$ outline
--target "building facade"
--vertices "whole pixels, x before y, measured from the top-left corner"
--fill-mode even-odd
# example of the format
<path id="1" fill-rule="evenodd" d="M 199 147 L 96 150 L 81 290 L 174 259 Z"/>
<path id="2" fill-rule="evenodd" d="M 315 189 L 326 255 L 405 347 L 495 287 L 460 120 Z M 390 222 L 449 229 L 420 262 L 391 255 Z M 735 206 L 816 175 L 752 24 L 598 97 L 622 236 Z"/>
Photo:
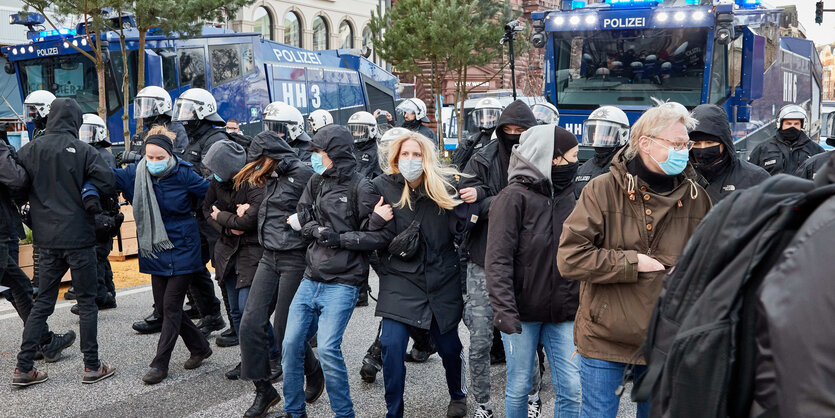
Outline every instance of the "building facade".
<path id="1" fill-rule="evenodd" d="M 831 101 L 835 100 L 835 43 L 824 45 L 818 47 L 819 55 L 822 66 L 822 100 L 827 101 Z"/>

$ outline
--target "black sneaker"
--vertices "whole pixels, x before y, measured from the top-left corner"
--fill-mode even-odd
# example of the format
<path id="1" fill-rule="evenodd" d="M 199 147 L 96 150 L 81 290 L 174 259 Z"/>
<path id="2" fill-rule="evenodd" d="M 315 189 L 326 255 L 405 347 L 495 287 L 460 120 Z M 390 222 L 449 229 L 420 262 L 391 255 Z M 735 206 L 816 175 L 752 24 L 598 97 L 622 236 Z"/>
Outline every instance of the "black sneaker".
<path id="1" fill-rule="evenodd" d="M 206 336 L 210 335 L 214 331 L 218 331 L 223 329 L 227 326 L 221 315 L 219 313 L 215 315 L 207 315 L 196 324 L 202 333 Z"/>
<path id="2" fill-rule="evenodd" d="M 92 369 L 86 368 L 82 378 L 82 384 L 92 384 L 108 378 L 115 374 L 116 368 L 110 365 L 100 361 L 100 367 L 94 370 Z"/>
<path id="3" fill-rule="evenodd" d="M 453 418 L 466 417 L 467 413 L 467 402 L 466 397 L 462 399 L 454 400 L 450 400 L 448 405 L 447 416 L 449 418 Z"/>
<path id="4" fill-rule="evenodd" d="M 64 298 L 67 300 L 76 300 L 76 296 L 74 291 L 74 287 L 71 286 L 64 294 Z"/>
<path id="5" fill-rule="evenodd" d="M 162 325 L 163 319 L 161 315 L 156 315 L 156 310 L 142 320 L 133 323 L 132 328 L 136 331 L 141 334 L 151 334 L 161 332 Z"/>
<path id="6" fill-rule="evenodd" d="M 157 368 L 151 368 L 143 377 L 142 379 L 145 384 L 152 385 L 157 384 L 163 381 L 168 375 L 167 371 L 164 371 Z"/>
<path id="7" fill-rule="evenodd" d="M 225 375 L 226 379 L 231 380 L 237 380 L 240 378 L 241 370 L 241 363 L 239 362 L 234 368 L 226 372 Z"/>
<path id="8" fill-rule="evenodd" d="M 115 296 L 114 296 L 109 293 L 108 293 L 103 302 L 99 303 L 98 304 L 98 309 L 101 310 L 113 309 L 117 307 Z"/>
<path id="9" fill-rule="evenodd" d="M 41 383 L 48 380 L 48 376 L 46 372 L 41 372 L 34 368 L 26 374 L 16 369 L 13 375 L 11 386 L 15 387 L 25 387 L 36 384 Z"/>
<path id="10" fill-rule="evenodd" d="M 225 337 L 237 336 L 237 335 L 234 328 L 231 326 L 230 326 L 220 334 L 220 336 Z"/>
<path id="11" fill-rule="evenodd" d="M 231 347 L 239 345 L 239 340 L 237 336 L 233 334 L 232 336 L 223 336 L 222 334 L 216 338 L 215 342 L 218 347 Z"/>
<path id="12" fill-rule="evenodd" d="M 184 368 L 188 370 L 196 369 L 202 365 L 203 361 L 210 357 L 213 353 L 210 347 L 204 354 L 198 355 L 194 355 L 190 356 L 188 360 L 184 364 Z"/>
<path id="13" fill-rule="evenodd" d="M 80 315 L 80 309 L 78 304 L 71 305 L 70 312 L 75 315 Z"/>
<path id="14" fill-rule="evenodd" d="M 72 329 L 63 334 L 58 334 L 54 333 L 49 343 L 40 346 L 45 361 L 50 363 L 58 361 L 61 357 L 62 351 L 72 345 L 76 338 L 76 334 Z"/>

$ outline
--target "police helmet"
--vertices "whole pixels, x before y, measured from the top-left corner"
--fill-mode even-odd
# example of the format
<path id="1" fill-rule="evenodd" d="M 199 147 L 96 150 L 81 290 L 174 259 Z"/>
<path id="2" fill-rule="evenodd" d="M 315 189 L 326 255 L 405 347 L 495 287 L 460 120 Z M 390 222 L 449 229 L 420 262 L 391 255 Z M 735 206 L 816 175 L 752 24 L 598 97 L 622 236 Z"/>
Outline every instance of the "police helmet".
<path id="1" fill-rule="evenodd" d="M 778 130 L 782 129 L 783 120 L 801 120 L 802 128 L 806 128 L 807 114 L 804 108 L 798 105 L 793 104 L 789 104 L 781 108 L 778 115 L 777 122 L 777 128 Z"/>
<path id="2" fill-rule="evenodd" d="M 314 133 L 323 127 L 330 124 L 334 122 L 332 115 L 327 111 L 323 109 L 318 109 L 310 113 L 308 117 L 308 121 L 310 125 L 311 129 Z"/>
<path id="3" fill-rule="evenodd" d="M 205 120 L 210 122 L 215 125 L 225 125 L 224 121 L 217 113 L 217 102 L 210 92 L 204 89 L 198 88 L 190 88 L 181 94 L 174 103 L 173 110 L 173 121 L 186 122 L 196 120 Z"/>
<path id="4" fill-rule="evenodd" d="M 402 120 L 404 114 L 415 114 L 415 119 L 419 120 L 422 122 L 429 122 L 427 115 L 427 108 L 425 103 L 420 98 L 410 98 L 412 99 L 407 99 L 397 106 L 396 111 Z"/>
<path id="5" fill-rule="evenodd" d="M 411 133 L 411 131 L 405 128 L 399 127 L 388 129 L 378 140 L 378 153 L 379 163 L 382 170 L 386 171 L 388 167 L 388 156 L 390 152 L 389 146 L 394 140 Z"/>
<path id="6" fill-rule="evenodd" d="M 625 145 L 628 142 L 630 130 L 629 121 L 626 114 L 620 109 L 614 106 L 602 106 L 592 112 L 588 119 L 584 123 L 583 132 L 581 145 L 604 148 L 609 147 L 617 147 Z"/>
<path id="7" fill-rule="evenodd" d="M 495 129 L 499 117 L 504 108 L 499 100 L 495 98 L 483 98 L 477 102 L 475 107 L 471 114 L 473 125 L 484 131 Z"/>
<path id="8" fill-rule="evenodd" d="M 97 114 L 84 114 L 82 124 L 79 130 L 79 139 L 83 142 L 90 144 L 100 143 L 104 142 L 107 146 L 111 146 L 107 136 L 107 128 L 105 123 Z"/>
<path id="9" fill-rule="evenodd" d="M 24 101 L 24 122 L 28 123 L 40 118 L 46 118 L 50 111 L 52 101 L 56 99 L 55 95 L 48 91 L 44 90 L 36 90 L 29 94 Z"/>
<path id="10" fill-rule="evenodd" d="M 536 120 L 539 125 L 550 124 L 558 124 L 560 115 L 556 107 L 552 104 L 548 102 L 540 102 L 532 105 L 531 108 Z"/>
<path id="11" fill-rule="evenodd" d="M 347 125 L 353 134 L 354 143 L 359 143 L 378 138 L 379 134 L 376 120 L 371 113 L 364 111 L 360 111 L 353 114 L 348 120 Z"/>
<path id="12" fill-rule="evenodd" d="M 152 117 L 164 114 L 170 116 L 173 108 L 172 101 L 169 94 L 164 88 L 156 86 L 147 86 L 138 92 L 134 101 L 134 118 L 139 119 Z"/>
<path id="13" fill-rule="evenodd" d="M 272 102 L 264 109 L 263 117 L 265 128 L 276 133 L 287 141 L 286 136 L 290 136 L 288 142 L 293 141 L 304 132 L 304 118 L 300 111 L 294 107 L 282 102 Z"/>

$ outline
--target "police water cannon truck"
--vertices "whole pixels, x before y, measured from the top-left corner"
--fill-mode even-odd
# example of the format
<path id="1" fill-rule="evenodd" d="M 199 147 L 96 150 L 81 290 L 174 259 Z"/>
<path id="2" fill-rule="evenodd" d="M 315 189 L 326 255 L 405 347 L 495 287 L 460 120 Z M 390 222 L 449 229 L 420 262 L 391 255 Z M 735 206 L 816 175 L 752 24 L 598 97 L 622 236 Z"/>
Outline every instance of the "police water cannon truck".
<path id="1" fill-rule="evenodd" d="M 689 109 L 704 103 L 718 104 L 727 111 L 739 153 L 748 154 L 756 145 L 775 134 L 775 120 L 781 107 L 787 104 L 797 104 L 805 108 L 810 116 L 807 132 L 811 138 L 818 138 L 821 127 L 821 90 L 822 68 L 813 43 L 805 39 L 780 35 L 782 9 L 767 9 L 757 0 L 601 0 L 594 2 L 562 0 L 560 9 L 532 12 L 532 46 L 544 49 L 544 96 L 559 109 L 561 125 L 581 138 L 583 122 L 594 109 L 602 105 L 614 105 L 624 110 L 632 124 L 653 103 L 652 98 L 679 102 Z"/>
<path id="2" fill-rule="evenodd" d="M 320 108 L 333 114 L 335 123 L 345 124 L 356 111 L 382 109 L 393 113 L 398 99 L 397 78 L 356 51 L 347 49 L 312 51 L 264 39 L 260 33 L 240 33 L 212 26 L 203 26 L 200 36 L 189 38 L 149 31 L 143 51 L 138 44 L 139 33 L 131 16 L 117 16 L 126 33 L 127 57 L 122 56 L 118 33 L 110 31 L 86 36 L 84 22 L 73 28 L 45 29 L 43 16 L 32 13 L 12 15 L 10 23 L 28 26 L 29 43 L 4 47 L 0 51 L 10 61 L 4 71 L 16 75 L 22 99 L 35 90 L 47 90 L 59 97 L 76 98 L 84 113 L 95 113 L 98 106 L 98 81 L 94 62 L 80 53 L 78 49 L 89 52 L 98 47 L 105 51 L 106 121 L 112 144 L 123 144 L 122 114 L 127 110 L 132 134 L 136 129 L 132 102 L 136 94 L 138 53 L 145 54 L 145 84 L 164 87 L 174 99 L 191 87 L 208 89 L 218 102 L 218 114 L 225 120 L 237 118 L 244 133 L 252 136 L 262 130 L 261 115 L 270 102 L 281 101 L 298 108 L 304 116 Z M 130 103 L 122 103 L 123 59 L 128 59 Z"/>

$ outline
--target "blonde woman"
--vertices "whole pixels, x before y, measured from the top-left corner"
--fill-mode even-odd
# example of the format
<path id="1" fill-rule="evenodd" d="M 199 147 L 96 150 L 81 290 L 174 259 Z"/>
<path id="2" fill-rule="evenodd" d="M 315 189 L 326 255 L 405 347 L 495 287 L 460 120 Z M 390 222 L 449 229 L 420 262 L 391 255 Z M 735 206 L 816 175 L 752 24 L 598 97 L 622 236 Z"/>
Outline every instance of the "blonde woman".
<path id="1" fill-rule="evenodd" d="M 445 368 L 450 401 L 447 417 L 462 417 L 466 415 L 466 407 L 463 354 L 457 328 L 462 316 L 463 303 L 458 276 L 458 257 L 454 247 L 450 219 L 454 220 L 453 209 L 461 203 L 457 198 L 452 181 L 456 171 L 441 165 L 433 143 L 421 134 L 410 132 L 395 139 L 388 147 L 388 165 L 384 174 L 372 182 L 385 201 L 392 205 L 394 219 L 386 224 L 387 238 L 391 238 L 391 243 L 380 251 L 382 269 L 376 315 L 383 317 L 381 339 L 387 417 L 402 417 L 404 413 L 403 397 L 405 380 L 405 360 L 410 327 L 428 330 Z"/>

